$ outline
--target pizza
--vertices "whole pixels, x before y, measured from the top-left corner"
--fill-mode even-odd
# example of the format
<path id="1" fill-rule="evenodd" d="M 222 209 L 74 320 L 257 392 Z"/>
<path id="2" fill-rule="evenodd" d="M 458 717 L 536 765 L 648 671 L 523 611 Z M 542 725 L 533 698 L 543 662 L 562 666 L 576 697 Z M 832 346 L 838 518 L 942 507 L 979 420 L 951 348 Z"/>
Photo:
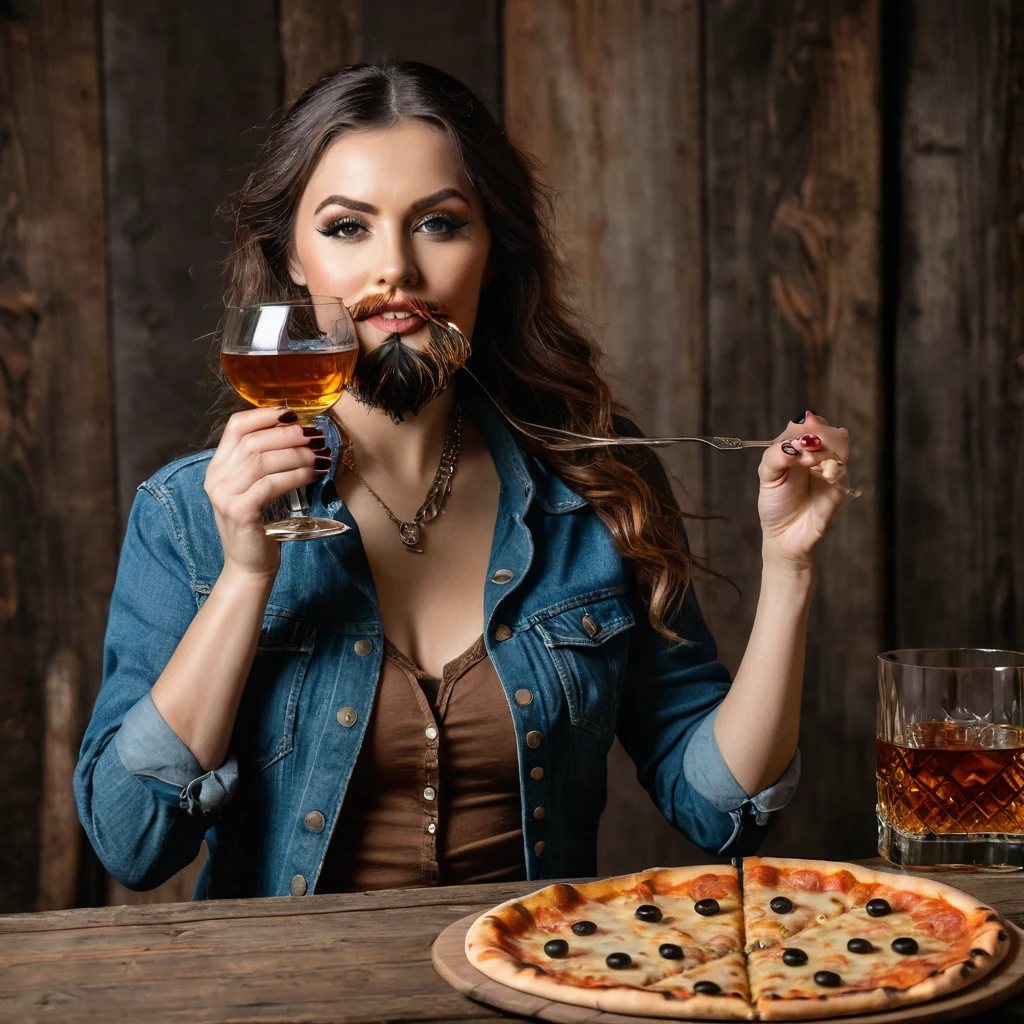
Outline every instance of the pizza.
<path id="1" fill-rule="evenodd" d="M 941 997 L 978 980 L 998 965 L 1010 948 L 1007 928 L 997 913 L 962 891 L 928 879 L 836 862 L 756 857 L 743 860 L 742 878 L 734 866 L 662 868 L 580 884 L 557 883 L 488 911 L 469 927 L 465 947 L 470 964 L 492 979 L 536 996 L 610 1012 L 655 1017 L 783 1020 L 827 1017 L 884 1010 Z"/>

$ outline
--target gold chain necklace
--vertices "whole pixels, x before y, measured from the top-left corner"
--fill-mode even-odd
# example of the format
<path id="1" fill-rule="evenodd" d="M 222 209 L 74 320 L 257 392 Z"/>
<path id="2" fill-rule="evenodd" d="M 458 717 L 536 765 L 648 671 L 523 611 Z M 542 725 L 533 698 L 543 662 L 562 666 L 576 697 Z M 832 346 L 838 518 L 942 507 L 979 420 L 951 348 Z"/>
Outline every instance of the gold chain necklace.
<path id="1" fill-rule="evenodd" d="M 423 549 L 417 546 L 420 542 L 421 526 L 443 512 L 443 505 L 450 493 L 452 479 L 457 468 L 461 442 L 461 425 L 462 415 L 461 406 L 457 404 L 449 424 L 441 457 L 433 482 L 425 500 L 411 521 L 401 521 L 366 481 L 355 466 L 353 446 L 350 442 L 346 448 L 342 464 L 351 470 L 389 518 L 398 528 L 400 539 L 410 553 L 423 553 Z"/>

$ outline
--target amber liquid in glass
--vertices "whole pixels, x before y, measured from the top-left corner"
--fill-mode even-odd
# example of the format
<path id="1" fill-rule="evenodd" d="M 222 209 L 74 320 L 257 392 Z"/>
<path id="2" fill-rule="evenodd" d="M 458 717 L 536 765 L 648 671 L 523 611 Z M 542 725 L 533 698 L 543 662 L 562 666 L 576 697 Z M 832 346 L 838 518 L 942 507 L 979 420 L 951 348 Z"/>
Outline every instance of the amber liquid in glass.
<path id="1" fill-rule="evenodd" d="M 303 421 L 311 421 L 314 416 L 325 411 L 335 404 L 352 377 L 359 349 L 354 348 L 337 351 L 235 352 L 227 351 L 221 352 L 221 362 L 228 381 L 242 397 L 257 407 L 286 406 L 297 413 Z"/>
<path id="2" fill-rule="evenodd" d="M 1024 834 L 1024 729 L 1010 725 L 974 727 L 950 722 L 925 722 L 912 725 L 914 746 L 900 746 L 876 739 L 878 800 L 883 819 L 900 831 L 913 834 Z"/>

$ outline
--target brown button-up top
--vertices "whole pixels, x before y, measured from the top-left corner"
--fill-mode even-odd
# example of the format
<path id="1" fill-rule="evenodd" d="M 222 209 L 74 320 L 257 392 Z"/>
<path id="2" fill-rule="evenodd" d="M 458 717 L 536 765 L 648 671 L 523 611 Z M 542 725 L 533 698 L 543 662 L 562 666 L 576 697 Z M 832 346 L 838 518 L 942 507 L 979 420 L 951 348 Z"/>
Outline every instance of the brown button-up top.
<path id="1" fill-rule="evenodd" d="M 521 800 L 515 732 L 508 703 L 481 636 L 463 655 L 444 666 L 442 680 L 432 679 L 387 640 L 373 713 L 316 886 L 317 893 L 522 879 L 526 877 L 521 820 Z"/>

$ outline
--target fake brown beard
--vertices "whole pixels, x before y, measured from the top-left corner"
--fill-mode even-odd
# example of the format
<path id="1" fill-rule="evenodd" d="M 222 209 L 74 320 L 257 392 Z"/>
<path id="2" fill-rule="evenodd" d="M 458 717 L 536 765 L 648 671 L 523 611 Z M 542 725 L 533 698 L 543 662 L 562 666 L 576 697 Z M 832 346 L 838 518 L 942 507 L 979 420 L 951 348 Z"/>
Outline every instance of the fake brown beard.
<path id="1" fill-rule="evenodd" d="M 430 340 L 422 351 L 404 343 L 400 334 L 392 334 L 377 348 L 368 353 L 360 349 L 352 382 L 347 389 L 359 402 L 384 411 L 395 423 L 403 423 L 405 415 L 415 415 L 447 387 L 455 373 L 464 365 L 470 355 L 470 346 L 464 334 L 437 315 L 437 308 L 420 300 L 408 300 L 427 323 Z M 376 296 L 356 304 L 351 311 L 354 319 L 364 319 L 373 315 L 391 301 L 386 297 Z"/>

